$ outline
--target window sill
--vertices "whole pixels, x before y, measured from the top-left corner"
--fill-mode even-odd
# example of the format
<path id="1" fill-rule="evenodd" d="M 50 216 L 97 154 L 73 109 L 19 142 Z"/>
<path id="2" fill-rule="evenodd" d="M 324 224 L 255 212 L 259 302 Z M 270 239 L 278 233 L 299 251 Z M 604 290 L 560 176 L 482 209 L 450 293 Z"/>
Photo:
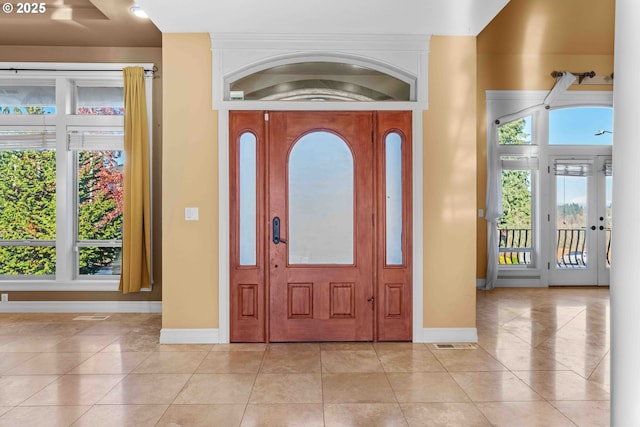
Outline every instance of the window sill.
<path id="1" fill-rule="evenodd" d="M 51 291 L 80 291 L 113 292 L 118 291 L 119 284 L 119 280 L 78 280 L 65 282 L 53 280 L 0 280 L 0 291 L 34 291 L 38 292 Z M 140 290 L 143 292 L 149 292 L 152 288 Z"/>

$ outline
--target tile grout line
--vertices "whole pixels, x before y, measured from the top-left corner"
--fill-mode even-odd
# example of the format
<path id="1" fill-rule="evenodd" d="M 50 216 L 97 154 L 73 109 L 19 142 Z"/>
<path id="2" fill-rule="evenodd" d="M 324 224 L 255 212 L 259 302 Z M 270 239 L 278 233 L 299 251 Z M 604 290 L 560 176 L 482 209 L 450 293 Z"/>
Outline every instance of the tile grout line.
<path id="1" fill-rule="evenodd" d="M 324 389 L 324 373 L 323 356 L 322 345 L 320 345 L 320 371 L 321 389 L 322 411 L 322 418 L 323 426 L 327 427 L 326 426 L 326 409 Z"/>
<path id="2" fill-rule="evenodd" d="M 266 356 L 266 354 L 269 349 L 269 344 L 267 343 L 262 353 L 262 357 L 254 378 L 252 386 L 248 396 L 247 401 L 244 406 L 244 409 L 240 421 L 239 427 L 241 426 L 244 420 L 247 413 L 248 407 L 250 403 L 257 381 L 258 376 L 261 374 L 264 363 Z"/>

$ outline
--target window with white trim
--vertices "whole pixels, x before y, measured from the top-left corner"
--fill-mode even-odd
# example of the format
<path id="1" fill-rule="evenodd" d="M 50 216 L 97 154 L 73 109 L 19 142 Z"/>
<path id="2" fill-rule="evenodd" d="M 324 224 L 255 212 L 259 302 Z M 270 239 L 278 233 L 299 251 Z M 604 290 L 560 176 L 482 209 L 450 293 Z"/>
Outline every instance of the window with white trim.
<path id="1" fill-rule="evenodd" d="M 501 173 L 502 201 L 502 216 L 498 221 L 498 237 L 499 247 L 498 264 L 502 267 L 528 266 L 535 265 L 534 260 L 535 239 L 533 190 L 537 182 L 538 159 L 537 154 L 537 147 L 532 147 L 532 125 L 533 117 L 529 115 L 501 124 L 498 128 L 498 144 L 499 166 Z"/>
<path id="2" fill-rule="evenodd" d="M 563 237 L 555 231 L 554 220 L 556 207 L 555 202 L 549 199 L 549 191 L 556 182 L 555 176 L 579 173 L 572 170 L 560 173 L 556 171 L 556 158 L 569 159 L 598 155 L 611 156 L 613 110 L 611 92 L 568 92 L 560 96 L 551 108 L 545 108 L 543 102 L 548 92 L 508 91 L 487 91 L 487 144 L 488 176 L 494 174 L 498 178 L 502 215 L 488 231 L 489 240 L 498 244 L 498 255 L 495 262 L 498 286 L 548 285 L 550 278 L 548 271 L 554 265 Z M 497 239 L 491 239 L 491 231 L 497 232 Z M 489 202 L 485 210 L 495 209 Z M 574 201 L 576 197 L 566 198 Z"/>
<path id="3" fill-rule="evenodd" d="M 64 65 L 61 71 L 31 70 L 22 73 L 0 74 L 0 283 L 33 285 L 37 289 L 59 289 L 77 285 L 88 291 L 94 282 L 99 290 L 116 289 L 121 269 L 124 183 L 124 105 L 122 67 L 107 66 L 108 71 L 74 70 L 64 71 Z"/>
<path id="4" fill-rule="evenodd" d="M 56 198 L 57 200 L 55 134 L 43 126 L 1 126 L 0 131 L 0 276 L 18 276 L 35 275 L 48 278 L 54 277 L 56 270 Z M 28 114 L 36 114 L 42 111 L 39 107 L 23 107 Z M 20 110 L 16 108 L 13 113 L 18 115 Z M 3 110 L 10 107 L 2 106 Z"/>
<path id="5" fill-rule="evenodd" d="M 122 250 L 122 234 L 124 183 L 123 169 L 125 160 L 123 142 L 123 132 L 121 128 L 109 128 L 101 127 L 68 128 L 68 149 L 73 152 L 74 174 L 75 228 L 76 274 L 80 276 L 93 276 L 97 275 L 116 276 L 120 274 Z"/>

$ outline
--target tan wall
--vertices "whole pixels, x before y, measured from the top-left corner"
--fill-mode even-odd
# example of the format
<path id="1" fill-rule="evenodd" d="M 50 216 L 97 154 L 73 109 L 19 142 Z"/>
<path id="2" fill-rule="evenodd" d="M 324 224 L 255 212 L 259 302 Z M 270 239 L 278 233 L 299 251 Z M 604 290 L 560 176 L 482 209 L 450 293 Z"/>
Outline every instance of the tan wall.
<path id="1" fill-rule="evenodd" d="M 478 37 L 477 132 L 477 209 L 485 209 L 487 161 L 486 154 L 486 103 L 485 90 L 550 90 L 556 81 L 551 75 L 552 70 L 579 72 L 595 71 L 599 76 L 610 75 L 613 71 L 614 0 L 512 0 Z M 486 220 L 477 217 L 477 239 L 478 251 L 476 272 L 478 279 L 486 276 L 487 249 L 487 235 Z M 569 90 L 612 90 L 612 86 L 585 85 L 581 86 L 573 85 Z"/>
<path id="2" fill-rule="evenodd" d="M 207 34 L 163 34 L 164 86 L 164 115 L 167 119 L 164 127 L 163 144 L 164 257 L 163 328 L 218 328 L 217 141 L 217 113 L 211 110 L 211 68 L 210 41 Z M 475 327 L 475 266 L 467 261 L 475 258 L 475 195 L 476 187 L 475 130 L 476 58 L 475 37 L 434 37 L 431 44 L 430 65 L 430 110 L 424 113 L 425 145 L 424 162 L 425 232 L 424 327 Z M 187 205 L 200 207 L 200 222 L 184 222 L 184 209 Z"/>
<path id="3" fill-rule="evenodd" d="M 161 215 L 162 205 L 161 180 L 162 144 L 161 126 L 162 118 L 162 48 L 156 47 L 131 48 L 127 47 L 66 47 L 44 46 L 0 46 L 0 62 L 47 62 L 108 63 L 154 63 L 159 69 L 153 84 L 153 160 L 153 222 L 153 255 L 154 283 L 152 291 L 124 295 L 118 292 L 8 292 L 10 301 L 160 301 L 162 296 L 162 237 L 161 233 L 162 219 Z"/>
<path id="4" fill-rule="evenodd" d="M 424 328 L 448 328 L 475 327 L 475 266 L 468 261 L 476 258 L 475 228 L 476 221 L 476 37 L 432 37 L 429 58 L 429 110 L 423 113 L 424 139 Z"/>
<path id="5" fill-rule="evenodd" d="M 218 328 L 218 175 L 217 112 L 212 110 L 212 79 L 210 39 L 208 34 L 163 34 L 163 91 L 164 95 L 163 114 L 165 121 L 163 132 L 163 277 L 163 328 Z M 198 207 L 200 220 L 188 222 L 184 220 L 184 207 Z"/>

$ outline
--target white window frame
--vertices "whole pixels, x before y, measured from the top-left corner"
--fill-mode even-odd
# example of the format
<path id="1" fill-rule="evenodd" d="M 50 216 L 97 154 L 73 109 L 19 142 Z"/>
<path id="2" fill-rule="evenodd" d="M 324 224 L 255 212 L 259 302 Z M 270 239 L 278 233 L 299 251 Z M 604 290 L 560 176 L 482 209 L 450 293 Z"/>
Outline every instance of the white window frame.
<path id="1" fill-rule="evenodd" d="M 123 127 L 71 127 L 67 128 L 68 136 L 68 150 L 73 152 L 73 189 L 74 213 L 79 212 L 78 197 L 78 169 L 79 152 L 84 151 L 124 151 L 124 135 L 104 135 L 89 137 L 92 140 L 87 143 L 87 147 L 72 147 L 72 145 L 84 145 L 84 142 L 77 144 L 72 143 L 73 135 L 80 135 L 84 132 L 107 131 L 124 131 Z M 74 222 L 74 268 L 76 280 L 113 280 L 120 275 L 83 275 L 79 273 L 80 263 L 80 248 L 87 247 L 122 247 L 122 239 L 104 240 L 83 240 L 79 239 L 79 220 Z M 82 140 L 82 135 L 78 137 Z"/>
<path id="2" fill-rule="evenodd" d="M 152 70 L 155 64 L 143 63 L 0 63 L 0 83 L 5 84 L 28 85 L 33 82 L 54 81 L 56 97 L 56 114 L 32 116 L 24 115 L 0 115 L 0 124 L 10 126 L 43 125 L 56 129 L 56 192 L 57 196 L 56 217 L 56 278 L 45 278 L 41 279 L 36 276 L 0 276 L 0 290 L 7 291 L 118 291 L 119 276 L 100 277 L 86 276 L 79 276 L 77 256 L 75 251 L 76 245 L 77 213 L 75 168 L 75 152 L 68 149 L 67 131 L 75 127 L 124 128 L 124 116 L 114 116 L 75 115 L 75 85 L 90 86 L 123 86 L 123 68 L 130 66 L 140 66 L 147 70 Z M 150 148 L 152 139 L 152 74 L 147 72 L 145 80 L 149 137 Z M 19 71 L 5 71 L 10 69 Z"/>
<path id="3" fill-rule="evenodd" d="M 520 271 L 524 269 L 529 271 L 538 269 L 540 261 L 540 248 L 539 217 L 537 208 L 539 195 L 539 170 L 540 160 L 538 156 L 538 147 L 526 145 L 518 146 L 498 146 L 498 158 L 508 155 L 537 158 L 538 168 L 518 169 L 516 170 L 530 171 L 531 187 L 531 263 L 529 264 L 499 264 L 499 275 L 502 271 L 506 274 L 511 271 Z M 514 119 L 515 120 L 529 116 L 527 115 Z M 535 115 L 532 119 L 532 126 L 535 121 Z M 500 173 L 505 169 L 500 168 Z M 510 123 L 506 121 L 504 124 Z"/>
<path id="4" fill-rule="evenodd" d="M 586 149 L 591 152 L 603 150 L 594 147 L 574 146 L 549 146 L 549 110 L 542 105 L 549 91 L 486 91 L 486 101 L 487 145 L 494 144 L 499 147 L 494 152 L 499 156 L 507 150 L 512 150 L 511 146 L 501 150 L 498 141 L 492 141 L 490 131 L 496 119 L 508 115 L 519 116 L 518 112 L 522 112 L 521 117 L 532 116 L 532 145 L 518 146 L 514 149 L 528 150 L 531 155 L 536 155 L 539 160 L 539 170 L 534 190 L 534 178 L 532 173 L 532 232 L 535 238 L 533 259 L 537 260 L 537 264 L 527 268 L 507 266 L 498 266 L 497 287 L 549 287 L 549 271 L 546 266 L 549 261 L 548 247 L 550 248 L 551 225 L 545 218 L 551 207 L 551 202 L 544 189 L 550 188 L 549 174 L 545 173 L 550 165 L 549 157 L 560 150 L 564 153 L 572 149 L 578 154 Z M 551 109 L 575 107 L 613 107 L 613 91 L 568 91 L 558 97 Z M 491 160 L 487 157 L 487 169 L 491 167 Z"/>

